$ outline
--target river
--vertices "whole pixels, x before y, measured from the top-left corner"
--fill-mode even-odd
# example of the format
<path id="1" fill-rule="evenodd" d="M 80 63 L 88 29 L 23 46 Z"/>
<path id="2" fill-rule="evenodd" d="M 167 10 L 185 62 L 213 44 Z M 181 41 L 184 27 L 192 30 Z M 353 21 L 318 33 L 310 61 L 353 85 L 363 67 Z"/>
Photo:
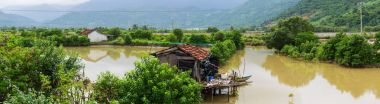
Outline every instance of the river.
<path id="1" fill-rule="evenodd" d="M 274 54 L 272 50 L 267 49 L 263 47 L 248 47 L 243 50 L 237 52 L 225 66 L 219 72 L 227 72 L 231 70 L 237 70 L 238 73 L 246 75 L 253 75 L 252 79 L 248 79 L 253 82 L 246 86 L 240 87 L 238 91 L 238 96 L 232 97 L 228 103 L 226 96 L 216 96 L 213 101 L 207 98 L 204 102 L 206 104 L 290 104 L 380 104 L 380 69 L 373 68 L 369 69 L 364 68 L 360 69 L 345 68 L 334 64 L 306 62 L 294 60 L 290 58 Z M 85 66 L 84 70 L 87 77 L 94 81 L 101 72 L 109 71 L 121 77 L 127 72 L 134 68 L 133 63 L 139 60 L 139 57 L 147 56 L 151 52 L 160 50 L 165 48 L 141 47 L 111 46 L 94 46 L 90 47 L 72 47 L 64 48 L 69 52 L 76 52 L 82 59 Z M 289 97 L 290 93 L 294 97 Z"/>

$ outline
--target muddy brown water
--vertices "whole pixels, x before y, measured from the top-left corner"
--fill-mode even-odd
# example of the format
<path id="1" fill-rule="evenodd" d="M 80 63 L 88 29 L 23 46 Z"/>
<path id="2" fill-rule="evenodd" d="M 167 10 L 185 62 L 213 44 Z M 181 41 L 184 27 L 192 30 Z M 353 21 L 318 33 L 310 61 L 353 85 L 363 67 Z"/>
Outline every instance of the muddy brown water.
<path id="1" fill-rule="evenodd" d="M 212 101 L 208 96 L 202 103 L 209 104 L 380 104 L 380 68 L 367 68 L 357 69 L 347 68 L 332 64 L 307 62 L 294 60 L 290 58 L 274 54 L 272 50 L 267 49 L 263 47 L 248 47 L 245 49 L 237 52 L 220 71 L 221 73 L 235 70 L 242 75 L 254 75 L 249 81 L 254 82 L 248 85 L 238 88 L 238 96 L 232 97 L 228 103 L 226 96 L 215 96 Z M 113 46 L 94 46 L 90 47 L 70 47 L 64 48 L 69 52 L 75 52 L 83 59 L 84 69 L 87 77 L 94 81 L 101 72 L 109 71 L 119 76 L 123 76 L 127 72 L 134 68 L 134 62 L 138 61 L 140 57 L 149 55 L 148 53 L 160 50 L 165 48 L 139 47 Z M 290 93 L 294 97 L 289 97 Z"/>

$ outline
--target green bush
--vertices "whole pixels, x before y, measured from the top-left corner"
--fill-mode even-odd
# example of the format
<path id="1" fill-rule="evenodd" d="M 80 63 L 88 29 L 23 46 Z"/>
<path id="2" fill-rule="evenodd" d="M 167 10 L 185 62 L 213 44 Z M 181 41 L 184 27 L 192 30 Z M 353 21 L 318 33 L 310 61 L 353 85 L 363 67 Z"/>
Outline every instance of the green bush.
<path id="1" fill-rule="evenodd" d="M 123 38 L 121 37 L 116 38 L 115 40 L 111 41 L 112 44 L 117 45 L 121 45 L 125 43 Z"/>
<path id="2" fill-rule="evenodd" d="M 379 50 L 380 48 L 380 32 L 376 33 L 375 37 L 374 48 L 374 49 Z"/>
<path id="3" fill-rule="evenodd" d="M 181 42 L 183 38 L 183 34 L 184 35 L 182 30 L 180 29 L 175 29 L 174 28 L 173 33 L 176 37 L 178 42 Z"/>
<path id="4" fill-rule="evenodd" d="M 305 33 L 300 33 L 295 36 L 294 41 L 296 46 L 298 46 L 302 44 L 302 43 L 311 42 L 315 43 L 319 43 L 319 37 L 315 35 L 311 32 L 303 32 Z"/>
<path id="5" fill-rule="evenodd" d="M 167 64 L 161 64 L 158 59 L 154 58 L 144 58 L 140 61 L 135 64 L 136 68 L 130 72 L 126 74 L 124 79 L 120 82 L 122 86 L 118 92 L 118 97 L 119 95 L 121 99 L 118 101 L 123 104 L 131 104 L 129 103 L 144 104 L 150 103 L 157 104 L 174 104 L 172 103 L 181 104 L 189 104 L 198 103 L 202 100 L 201 93 L 202 86 L 189 76 L 189 73 L 184 72 L 180 72 L 176 67 L 171 67 Z"/>
<path id="6" fill-rule="evenodd" d="M 17 89 L 16 93 L 11 96 L 5 101 L 2 103 L 7 104 L 52 104 L 56 103 L 52 98 L 46 97 L 43 93 L 39 92 L 39 93 L 34 91 L 27 93 L 23 93 L 25 92 L 19 91 Z"/>
<path id="7" fill-rule="evenodd" d="M 267 42 L 268 48 L 274 48 L 278 50 L 280 50 L 286 45 L 294 45 L 297 40 L 298 44 L 295 45 L 301 45 L 300 44 L 303 42 L 309 41 L 307 40 L 303 40 L 302 38 L 308 39 L 309 37 L 312 41 L 314 38 L 315 37 L 309 34 L 305 34 L 305 32 L 313 32 L 314 28 L 308 21 L 300 17 L 289 17 L 291 18 L 284 19 L 279 21 L 277 27 L 274 28 L 273 31 L 274 30 L 271 36 L 268 40 Z M 299 33 L 301 35 L 297 38 L 296 38 Z"/>
<path id="8" fill-rule="evenodd" d="M 132 42 L 132 37 L 131 36 L 127 34 L 128 35 L 125 35 L 124 42 L 126 45 L 130 45 L 134 42 Z"/>
<path id="9" fill-rule="evenodd" d="M 336 45 L 346 37 L 346 35 L 342 33 L 338 33 L 340 34 L 336 34 L 336 36 L 328 40 L 323 46 L 323 52 L 320 52 L 319 59 L 324 60 L 333 60 L 331 61 L 335 60 L 336 50 L 337 46 L 339 45 Z"/>
<path id="10" fill-rule="evenodd" d="M 211 54 L 216 57 L 218 58 L 220 64 L 225 64 L 226 61 L 235 53 L 237 49 L 233 41 L 231 40 L 227 40 L 223 42 L 218 42 L 211 47 Z"/>
<path id="11" fill-rule="evenodd" d="M 178 40 L 176 36 L 172 34 L 171 34 L 167 36 L 166 41 L 171 42 L 178 42 Z"/>
<path id="12" fill-rule="evenodd" d="M 220 31 L 219 31 L 215 33 L 213 33 L 211 34 L 213 42 L 214 41 L 224 41 L 226 37 L 224 32 Z"/>
<path id="13" fill-rule="evenodd" d="M 345 66 L 356 67 L 360 67 L 366 65 L 372 64 L 374 61 L 374 53 L 376 52 L 367 41 L 363 36 L 355 35 L 354 35 L 347 37 L 343 38 L 343 40 L 338 43 L 336 48 L 335 59 L 337 63 Z"/>
<path id="14" fill-rule="evenodd" d="M 0 102 L 6 99 L 7 94 L 11 94 L 9 86 L 10 85 L 17 87 L 21 91 L 26 92 L 31 89 L 40 92 L 44 92 L 44 94 L 54 96 L 59 96 L 62 100 L 66 100 L 70 98 L 67 93 L 72 87 L 73 82 L 72 80 L 78 75 L 78 71 L 82 68 L 80 61 L 77 57 L 72 57 L 65 55 L 62 47 L 56 47 L 53 43 L 43 40 L 35 40 L 32 47 L 16 46 L 8 43 L 6 47 L 0 47 L 0 76 L 2 80 L 0 80 Z"/>
<path id="15" fill-rule="evenodd" d="M 141 39 L 134 39 L 133 41 L 132 39 L 132 44 L 135 45 L 149 45 L 149 40 Z"/>
<path id="16" fill-rule="evenodd" d="M 206 32 L 209 33 L 214 33 L 219 31 L 220 30 L 216 27 L 208 27 Z"/>
<path id="17" fill-rule="evenodd" d="M 229 39 L 233 41 L 237 49 L 243 49 L 245 46 L 243 39 L 242 41 L 242 37 L 243 35 L 239 32 L 241 31 L 233 30 L 230 32 L 228 32 L 226 36 L 227 36 L 227 39 Z"/>
<path id="18" fill-rule="evenodd" d="M 144 30 L 138 29 L 140 30 L 131 31 L 129 35 L 134 39 L 151 39 L 152 35 L 152 32 L 148 30 Z"/>
<path id="19" fill-rule="evenodd" d="M 199 34 L 194 34 L 190 36 L 189 43 L 199 44 L 203 44 L 208 43 L 208 39 L 206 35 L 202 34 L 197 35 Z"/>
<path id="20" fill-rule="evenodd" d="M 251 45 L 255 46 L 264 45 L 265 44 L 264 40 L 260 39 L 257 37 L 253 37 L 251 41 Z"/>
<path id="21" fill-rule="evenodd" d="M 121 85 L 121 79 L 114 75 L 109 72 L 104 72 L 106 73 L 101 73 L 96 82 L 94 85 L 93 90 L 94 91 L 93 95 L 98 102 L 101 103 L 109 103 L 109 101 L 116 100 L 118 100 L 119 96 L 118 95 L 119 91 L 123 89 L 120 89 Z"/>
<path id="22" fill-rule="evenodd" d="M 298 48 L 294 46 L 289 45 L 285 45 L 280 52 L 293 58 L 299 58 L 301 55 Z"/>

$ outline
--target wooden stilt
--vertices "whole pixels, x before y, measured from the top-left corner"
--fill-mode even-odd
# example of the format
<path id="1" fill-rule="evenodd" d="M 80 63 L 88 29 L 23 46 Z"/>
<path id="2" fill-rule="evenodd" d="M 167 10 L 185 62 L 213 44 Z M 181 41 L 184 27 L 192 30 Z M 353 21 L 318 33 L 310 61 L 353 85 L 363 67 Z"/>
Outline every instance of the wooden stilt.
<path id="1" fill-rule="evenodd" d="M 211 97 L 212 95 L 212 102 L 213 102 L 214 90 L 214 88 L 210 89 L 212 90 Z"/>
<path id="2" fill-rule="evenodd" d="M 228 98 L 228 102 L 230 102 L 230 86 L 228 86 L 227 90 L 228 88 L 228 95 L 227 93 Z"/>

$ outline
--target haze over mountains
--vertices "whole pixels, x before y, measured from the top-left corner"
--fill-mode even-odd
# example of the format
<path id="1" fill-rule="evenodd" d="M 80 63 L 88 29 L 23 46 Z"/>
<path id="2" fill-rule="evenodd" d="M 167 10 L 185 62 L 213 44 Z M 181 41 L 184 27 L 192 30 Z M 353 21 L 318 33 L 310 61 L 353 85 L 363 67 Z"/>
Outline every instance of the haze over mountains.
<path id="1" fill-rule="evenodd" d="M 296 5 L 299 0 L 91 0 L 75 6 L 42 5 L 26 6 L 14 6 L 5 8 L 5 10 L 33 10 L 31 11 L 4 11 L 8 13 L 20 15 L 19 18 L 29 17 L 25 21 L 29 18 L 35 20 L 34 25 L 41 26 L 64 27 L 86 27 L 109 26 L 127 27 L 134 24 L 145 25 L 161 28 L 169 28 L 173 26 L 180 28 L 199 28 L 211 26 L 224 27 L 237 26 L 244 27 L 259 25 L 266 21 L 274 19 L 281 13 L 293 6 Z M 13 23 L 18 24 L 23 23 L 23 21 L 14 21 L 20 23 Z"/>

